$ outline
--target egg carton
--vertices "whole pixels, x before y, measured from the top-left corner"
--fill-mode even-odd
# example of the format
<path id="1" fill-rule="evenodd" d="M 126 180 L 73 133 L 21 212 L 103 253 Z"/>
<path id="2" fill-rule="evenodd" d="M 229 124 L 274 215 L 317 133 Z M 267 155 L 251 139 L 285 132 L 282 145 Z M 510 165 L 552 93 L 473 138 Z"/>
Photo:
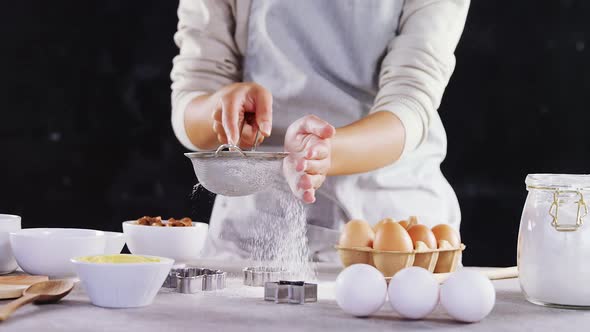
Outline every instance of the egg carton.
<path id="1" fill-rule="evenodd" d="M 460 264 L 462 251 L 467 247 L 462 243 L 458 248 L 451 246 L 449 242 L 441 239 L 438 243 L 438 249 L 431 249 L 424 243 L 420 241 L 416 241 L 416 249 L 410 252 L 388 251 L 377 250 L 369 247 L 359 247 L 347 248 L 336 245 L 342 264 L 346 267 L 355 264 L 368 264 L 376 267 L 386 277 L 391 277 L 400 270 L 407 267 L 414 266 L 422 267 L 433 273 L 443 273 L 454 272 Z"/>

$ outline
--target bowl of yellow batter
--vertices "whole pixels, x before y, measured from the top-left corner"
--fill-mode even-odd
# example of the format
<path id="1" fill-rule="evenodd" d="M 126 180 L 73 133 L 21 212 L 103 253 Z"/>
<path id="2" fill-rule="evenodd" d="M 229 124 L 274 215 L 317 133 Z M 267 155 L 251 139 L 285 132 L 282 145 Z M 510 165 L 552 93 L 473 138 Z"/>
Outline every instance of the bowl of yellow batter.
<path id="1" fill-rule="evenodd" d="M 174 260 L 165 257 L 123 254 L 114 255 L 98 255 L 78 257 L 71 259 L 77 274 L 81 281 L 92 303 L 97 306 L 111 308 L 121 308 L 150 306 L 172 267 Z"/>

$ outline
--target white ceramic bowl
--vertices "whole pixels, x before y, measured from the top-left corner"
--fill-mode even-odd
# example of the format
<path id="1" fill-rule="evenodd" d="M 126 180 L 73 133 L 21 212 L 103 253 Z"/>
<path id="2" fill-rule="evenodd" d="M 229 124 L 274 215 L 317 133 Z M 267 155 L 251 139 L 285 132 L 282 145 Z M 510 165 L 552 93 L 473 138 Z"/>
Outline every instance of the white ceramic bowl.
<path id="1" fill-rule="evenodd" d="M 21 229 L 21 217 L 14 215 L 0 214 L 0 274 L 7 274 L 12 272 L 17 269 L 17 264 L 15 260 L 14 255 L 11 248 L 9 237 L 9 233 L 12 232 L 17 231 Z"/>
<path id="2" fill-rule="evenodd" d="M 161 261 L 157 262 L 141 263 L 95 263 L 83 262 L 76 258 L 70 259 L 92 303 L 97 306 L 111 308 L 123 308 L 147 306 L 152 303 L 158 291 L 161 287 L 171 269 L 174 261 L 168 258 L 152 256 L 146 256 L 157 258 Z"/>
<path id="3" fill-rule="evenodd" d="M 123 231 L 127 236 L 127 245 L 131 253 L 139 255 L 147 255 L 168 257 L 173 259 L 178 263 L 186 263 L 194 260 L 198 258 L 201 250 L 204 246 L 208 230 L 208 224 L 196 222 L 193 222 L 193 227 L 161 227 L 141 225 L 137 225 L 135 221 L 127 221 L 122 224 Z"/>
<path id="4" fill-rule="evenodd" d="M 105 249 L 104 253 L 108 255 L 111 254 L 120 254 L 126 242 L 126 234 L 119 232 L 109 232 L 105 231 Z"/>
<path id="5" fill-rule="evenodd" d="M 45 275 L 56 278 L 75 276 L 75 271 L 70 261 L 71 257 L 97 255 L 105 253 L 105 233 L 101 231 L 82 229 L 56 228 L 30 228 L 10 233 L 10 242 L 18 265 L 27 273 L 37 275 Z"/>

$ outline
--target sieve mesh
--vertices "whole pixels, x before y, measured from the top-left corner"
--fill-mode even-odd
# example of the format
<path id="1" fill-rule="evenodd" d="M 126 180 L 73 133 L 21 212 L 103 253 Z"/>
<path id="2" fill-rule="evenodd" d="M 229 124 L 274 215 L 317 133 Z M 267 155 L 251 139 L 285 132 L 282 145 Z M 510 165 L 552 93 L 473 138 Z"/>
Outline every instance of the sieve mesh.
<path id="1" fill-rule="evenodd" d="M 219 152 L 197 152 L 185 154 L 192 162 L 195 173 L 201 185 L 208 190 L 216 194 L 227 196 L 244 196 L 268 189 L 273 182 L 282 178 L 282 161 L 287 155 L 287 153 L 271 153 L 246 151 L 242 152 L 232 151 L 221 151 Z"/>

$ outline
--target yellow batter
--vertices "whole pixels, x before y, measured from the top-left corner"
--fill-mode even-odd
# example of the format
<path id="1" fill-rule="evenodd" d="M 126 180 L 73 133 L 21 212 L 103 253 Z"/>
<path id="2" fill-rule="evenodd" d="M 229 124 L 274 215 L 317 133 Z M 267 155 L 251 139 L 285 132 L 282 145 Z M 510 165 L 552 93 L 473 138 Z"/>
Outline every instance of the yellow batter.
<path id="1" fill-rule="evenodd" d="M 145 263 L 160 262 L 160 259 L 156 258 L 141 256 L 137 255 L 123 254 L 118 254 L 114 255 L 107 255 L 87 256 L 78 258 L 78 261 L 82 262 L 95 263 Z"/>

